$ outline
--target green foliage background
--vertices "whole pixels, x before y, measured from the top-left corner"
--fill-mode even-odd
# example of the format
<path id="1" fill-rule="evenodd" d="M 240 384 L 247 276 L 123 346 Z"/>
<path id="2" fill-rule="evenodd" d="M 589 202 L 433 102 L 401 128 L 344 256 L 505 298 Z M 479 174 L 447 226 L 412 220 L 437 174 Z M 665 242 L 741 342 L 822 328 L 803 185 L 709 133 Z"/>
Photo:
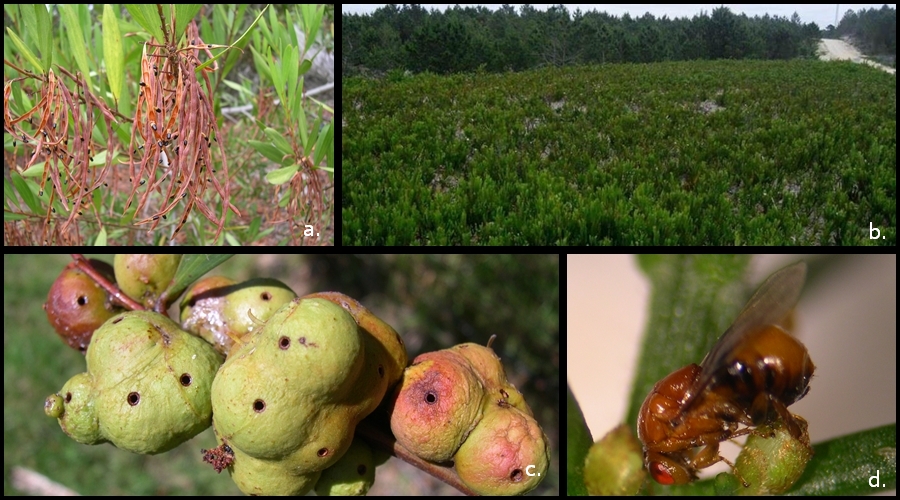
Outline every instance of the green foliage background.
<path id="1" fill-rule="evenodd" d="M 385 81 L 351 80 L 344 85 L 342 160 L 347 167 L 342 180 L 343 243 L 349 245 L 495 244 L 500 245 L 722 245 L 762 244 L 823 245 L 894 245 L 896 241 L 896 77 L 850 62 L 790 61 L 707 61 L 567 67 L 500 75 L 478 74 L 448 76 L 391 74 Z M 881 230 L 882 240 L 868 240 L 869 222 Z"/>

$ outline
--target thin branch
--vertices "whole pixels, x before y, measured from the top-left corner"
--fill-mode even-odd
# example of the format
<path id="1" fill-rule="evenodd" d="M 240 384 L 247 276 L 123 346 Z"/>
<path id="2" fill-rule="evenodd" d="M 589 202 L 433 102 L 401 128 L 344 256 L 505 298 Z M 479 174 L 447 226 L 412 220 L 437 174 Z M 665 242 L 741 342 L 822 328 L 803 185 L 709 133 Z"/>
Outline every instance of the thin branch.
<path id="1" fill-rule="evenodd" d="M 384 429 L 384 422 L 380 424 L 370 417 L 362 421 L 357 427 L 356 432 L 372 445 L 389 453 L 457 489 L 466 495 L 473 496 L 477 494 L 465 485 L 452 468 L 439 465 L 423 460 L 398 443 L 390 431 Z"/>
<path id="2" fill-rule="evenodd" d="M 126 295 L 114 283 L 110 283 L 104 276 L 93 268 L 88 260 L 82 254 L 71 254 L 74 260 L 73 264 L 84 272 L 111 295 L 115 302 L 131 310 L 137 310 L 142 311 L 146 309 L 143 306 Z"/>

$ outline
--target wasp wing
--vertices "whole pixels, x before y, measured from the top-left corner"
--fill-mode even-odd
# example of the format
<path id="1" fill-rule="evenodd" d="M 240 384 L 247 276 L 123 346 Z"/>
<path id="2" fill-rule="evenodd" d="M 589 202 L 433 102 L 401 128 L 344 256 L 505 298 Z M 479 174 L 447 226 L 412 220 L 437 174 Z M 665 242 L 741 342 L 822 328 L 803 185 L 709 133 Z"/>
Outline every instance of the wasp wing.
<path id="1" fill-rule="evenodd" d="M 804 261 L 782 269 L 770 276 L 758 289 L 732 324 L 719 339 L 701 363 L 701 372 L 690 391 L 679 413 L 683 415 L 711 382 L 719 369 L 734 362 L 734 350 L 747 334 L 769 325 L 781 325 L 798 301 L 805 279 L 807 267 Z"/>
<path id="2" fill-rule="evenodd" d="M 804 284 L 807 268 L 806 263 L 801 262 L 782 269 L 770 276 L 758 289 L 732 324 L 719 339 L 716 344 L 700 364 L 703 370 L 699 381 L 705 379 L 718 368 L 732 361 L 732 352 L 746 334 L 768 325 L 780 325 L 794 308 L 798 300 Z"/>

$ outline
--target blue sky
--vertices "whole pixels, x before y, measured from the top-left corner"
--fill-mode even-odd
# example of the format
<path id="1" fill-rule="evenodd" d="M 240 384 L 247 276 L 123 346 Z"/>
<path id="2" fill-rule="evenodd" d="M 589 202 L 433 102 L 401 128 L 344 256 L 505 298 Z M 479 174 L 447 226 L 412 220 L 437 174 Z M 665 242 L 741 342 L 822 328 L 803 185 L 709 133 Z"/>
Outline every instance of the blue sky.
<path id="1" fill-rule="evenodd" d="M 848 9 L 857 10 L 868 8 L 880 8 L 883 4 L 816 4 L 794 5 L 764 4 L 724 4 L 734 12 L 746 14 L 751 17 L 767 14 L 789 17 L 796 11 L 804 23 L 815 22 L 823 29 L 829 24 L 834 23 L 836 6 L 840 5 L 840 18 Z M 564 4 L 571 13 L 579 7 L 582 11 L 593 10 L 605 11 L 610 14 L 620 16 L 627 12 L 633 17 L 639 17 L 648 12 L 657 17 L 667 15 L 671 18 L 678 17 L 691 17 L 703 11 L 709 13 L 715 8 L 723 4 L 631 4 L 607 5 L 601 7 L 591 4 Z M 362 5 L 358 4 L 343 4 L 342 11 L 346 13 L 366 13 L 371 12 L 385 4 Z M 436 8 L 442 11 L 453 4 L 419 4 L 428 9 Z M 502 4 L 458 4 L 462 6 L 471 5 L 482 5 L 491 9 L 499 8 Z M 535 8 L 544 10 L 550 6 L 549 4 L 530 4 Z M 887 4 L 895 8 L 897 4 Z M 518 10 L 518 5 L 513 4 Z"/>

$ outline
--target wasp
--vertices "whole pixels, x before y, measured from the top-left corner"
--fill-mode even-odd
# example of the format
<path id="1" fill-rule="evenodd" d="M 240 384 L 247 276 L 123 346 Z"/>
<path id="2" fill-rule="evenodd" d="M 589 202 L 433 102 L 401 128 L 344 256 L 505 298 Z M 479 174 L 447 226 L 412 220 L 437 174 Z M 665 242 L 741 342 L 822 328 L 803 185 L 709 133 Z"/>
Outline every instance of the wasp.
<path id="1" fill-rule="evenodd" d="M 646 398 L 639 412 L 637 430 L 643 445 L 645 466 L 655 481 L 663 485 L 684 484 L 696 479 L 698 470 L 722 461 L 734 468 L 733 464 L 719 454 L 719 442 L 751 433 L 754 427 L 781 419 L 794 439 L 800 439 L 801 429 L 796 418 L 786 408 L 807 395 L 815 367 L 804 345 L 784 331 L 805 282 L 806 264 L 801 262 L 778 271 L 764 282 L 699 365 L 691 364 L 675 371 L 657 383 Z"/>

